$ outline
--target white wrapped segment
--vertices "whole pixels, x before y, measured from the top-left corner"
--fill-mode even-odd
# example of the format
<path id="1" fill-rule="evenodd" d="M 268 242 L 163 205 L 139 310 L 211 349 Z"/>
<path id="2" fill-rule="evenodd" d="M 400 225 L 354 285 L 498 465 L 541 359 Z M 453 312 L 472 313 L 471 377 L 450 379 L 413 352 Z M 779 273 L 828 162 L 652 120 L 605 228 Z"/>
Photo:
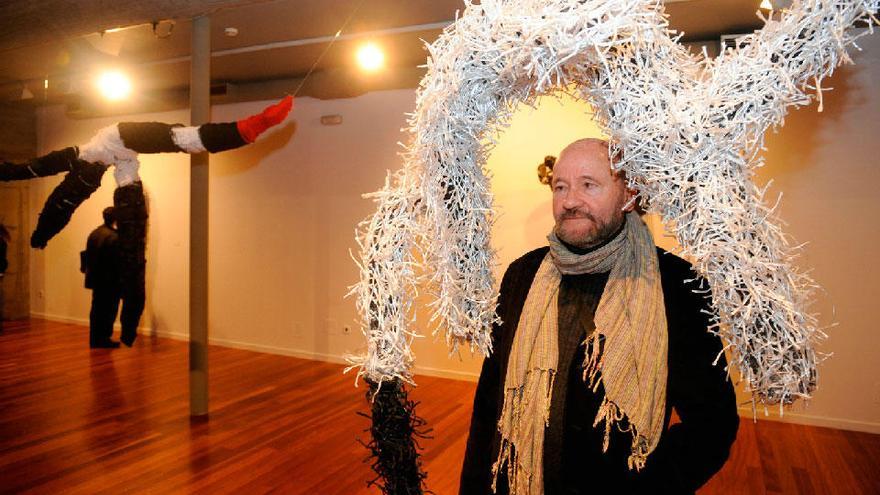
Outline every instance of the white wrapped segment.
<path id="1" fill-rule="evenodd" d="M 194 154 L 207 151 L 201 140 L 198 126 L 179 126 L 171 128 L 171 134 L 172 140 L 176 146 L 186 153 Z"/>
<path id="2" fill-rule="evenodd" d="M 114 166 L 114 175 L 118 188 L 139 181 L 139 168 L 138 153 L 126 147 L 122 139 L 117 125 L 114 124 L 101 129 L 85 144 L 78 148 L 79 158 L 85 161 L 96 163 L 101 163 L 107 167 Z"/>
<path id="3" fill-rule="evenodd" d="M 360 226 L 361 280 L 354 290 L 368 342 L 368 354 L 353 361 L 371 381 L 411 376 L 412 303 L 421 282 L 434 290 L 433 318 L 454 352 L 461 343 L 487 354 L 491 350 L 490 333 L 497 297 L 492 276 L 494 257 L 488 240 L 492 222 L 491 197 L 484 166 L 496 132 L 505 126 L 516 104 L 532 104 L 538 96 L 574 86 L 595 107 L 599 122 L 625 156 L 619 164 L 650 205 L 649 209 L 660 214 L 711 287 L 717 327 L 749 389 L 765 404 L 787 403 L 810 394 L 816 384 L 816 342 L 824 336 L 808 311 L 813 284 L 792 262 L 795 254 L 762 192 L 752 181 L 753 170 L 762 164 L 763 135 L 769 127 L 781 125 L 789 107 L 808 104 L 822 79 L 849 59 L 845 51 L 864 32 L 851 29 L 856 21 L 869 19 L 880 7 L 880 0 L 795 0 L 791 10 L 713 61 L 692 55 L 671 35 L 659 0 L 483 0 L 480 5 L 466 3 L 463 15 L 429 48 L 428 72 L 419 87 L 415 114 L 411 115 L 405 165 L 377 196 L 378 212 Z"/>
<path id="4" fill-rule="evenodd" d="M 114 172 L 114 178 L 117 184 L 117 187 L 123 187 L 132 184 L 141 180 L 139 174 L 139 161 L 136 155 L 133 157 L 119 157 L 118 161 L 115 163 Z"/>

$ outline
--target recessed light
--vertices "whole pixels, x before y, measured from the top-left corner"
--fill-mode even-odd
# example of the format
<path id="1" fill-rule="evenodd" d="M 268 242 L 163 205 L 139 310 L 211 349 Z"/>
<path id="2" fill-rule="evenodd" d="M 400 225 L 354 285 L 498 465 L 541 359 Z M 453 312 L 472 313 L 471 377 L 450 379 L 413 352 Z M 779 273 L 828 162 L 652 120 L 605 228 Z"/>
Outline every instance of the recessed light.
<path id="1" fill-rule="evenodd" d="M 361 67 L 363 69 L 369 72 L 375 71 L 381 68 L 384 63 L 384 54 L 380 48 L 374 43 L 367 43 L 359 47 L 356 55 L 358 63 Z"/>
<path id="2" fill-rule="evenodd" d="M 130 94 L 132 87 L 130 80 L 125 74 L 119 71 L 108 71 L 101 74 L 98 78 L 96 84 L 102 95 L 107 99 L 113 101 L 124 99 Z"/>

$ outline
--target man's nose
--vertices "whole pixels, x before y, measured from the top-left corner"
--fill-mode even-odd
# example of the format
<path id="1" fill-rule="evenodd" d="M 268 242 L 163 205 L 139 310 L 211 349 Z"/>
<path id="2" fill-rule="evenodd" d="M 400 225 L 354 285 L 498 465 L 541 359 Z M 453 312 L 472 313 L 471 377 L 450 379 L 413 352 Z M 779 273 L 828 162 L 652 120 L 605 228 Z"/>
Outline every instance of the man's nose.
<path id="1" fill-rule="evenodd" d="M 562 205 L 566 210 L 574 209 L 579 206 L 580 202 L 576 194 L 569 190 L 564 193 Z"/>

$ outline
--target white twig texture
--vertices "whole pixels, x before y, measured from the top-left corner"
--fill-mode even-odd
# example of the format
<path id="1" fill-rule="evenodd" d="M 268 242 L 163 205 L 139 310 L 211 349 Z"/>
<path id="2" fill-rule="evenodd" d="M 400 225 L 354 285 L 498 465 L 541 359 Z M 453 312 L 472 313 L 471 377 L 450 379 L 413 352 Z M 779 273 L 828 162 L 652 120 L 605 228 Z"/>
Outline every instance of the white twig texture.
<path id="1" fill-rule="evenodd" d="M 538 96 L 573 86 L 595 109 L 600 124 L 613 139 L 612 153 L 624 152 L 618 165 L 645 199 L 650 210 L 660 214 L 711 289 L 715 327 L 732 351 L 733 361 L 758 402 L 781 405 L 809 395 L 815 386 L 817 357 L 814 345 L 823 335 L 814 316 L 807 312 L 814 283 L 791 262 L 796 253 L 751 176 L 762 163 L 763 136 L 768 128 L 781 125 L 787 109 L 821 98 L 821 81 L 849 59 L 846 51 L 866 30 L 853 30 L 854 22 L 868 20 L 880 7 L 880 0 L 796 0 L 789 11 L 766 22 L 765 27 L 713 60 L 690 54 L 670 31 L 659 0 L 484 0 L 478 5 L 467 2 L 462 15 L 429 47 L 428 72 L 421 82 L 402 167 L 375 196 L 379 210 L 359 227 L 361 281 L 354 289 L 368 344 L 367 355 L 352 360 L 360 374 L 378 382 L 393 378 L 411 380 L 412 302 L 420 285 L 434 291 L 433 320 L 454 352 L 463 343 L 486 354 L 492 351 L 488 330 L 497 319 L 489 233 L 492 223 L 492 200 L 484 166 L 497 131 L 504 127 L 517 104 L 532 104 Z"/>

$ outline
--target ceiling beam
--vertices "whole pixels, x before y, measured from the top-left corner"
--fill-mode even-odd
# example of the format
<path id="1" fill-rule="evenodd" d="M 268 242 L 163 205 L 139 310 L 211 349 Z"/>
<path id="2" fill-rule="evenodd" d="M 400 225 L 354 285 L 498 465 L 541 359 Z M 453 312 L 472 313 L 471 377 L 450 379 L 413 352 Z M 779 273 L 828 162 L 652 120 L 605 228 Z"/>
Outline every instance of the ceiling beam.
<path id="1" fill-rule="evenodd" d="M 170 19 L 189 19 L 200 15 L 209 14 L 222 9 L 267 2 L 271 0 L 117 0 L 111 3 L 104 0 L 7 0 L 0 3 L 0 52 L 44 44 L 61 42 L 68 39 L 98 32 Z"/>

